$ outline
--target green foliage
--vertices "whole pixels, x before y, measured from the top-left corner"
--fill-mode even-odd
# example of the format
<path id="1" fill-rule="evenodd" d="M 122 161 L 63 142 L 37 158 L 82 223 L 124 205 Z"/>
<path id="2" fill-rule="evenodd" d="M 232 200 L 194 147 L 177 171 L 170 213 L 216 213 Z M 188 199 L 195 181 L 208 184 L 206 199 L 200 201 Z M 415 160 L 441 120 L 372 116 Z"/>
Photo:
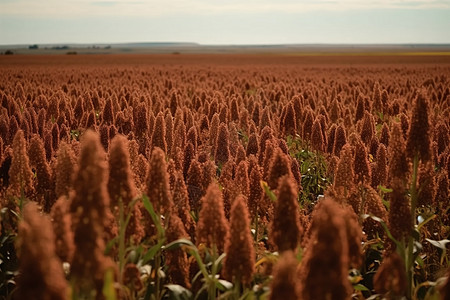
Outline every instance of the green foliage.
<path id="1" fill-rule="evenodd" d="M 302 178 L 301 177 L 302 192 L 300 196 L 301 203 L 303 206 L 307 206 L 316 202 L 318 196 L 323 195 L 325 188 L 331 183 L 331 179 L 327 177 L 327 163 L 322 153 L 310 149 L 307 143 L 306 143 L 298 136 L 293 137 L 289 135 L 287 138 L 287 143 L 290 156 L 294 158 L 298 161 Z"/>
<path id="2" fill-rule="evenodd" d="M 248 143 L 249 137 L 246 132 L 242 129 L 239 129 L 237 132 L 239 138 L 242 142 L 242 145 L 246 147 Z"/>
<path id="3" fill-rule="evenodd" d="M 0 299 L 10 299 L 6 296 L 12 296 L 12 293 L 16 286 L 16 277 L 18 274 L 18 269 L 19 263 L 16 252 L 15 246 L 16 234 L 14 233 L 10 233 L 2 232 L 0 239 Z"/>
<path id="4" fill-rule="evenodd" d="M 143 194 L 143 203 L 145 208 L 150 215 L 152 220 L 156 227 L 157 231 L 157 244 L 151 247 L 144 256 L 142 260 L 141 264 L 144 265 L 151 260 L 153 261 L 153 265 L 152 277 L 147 287 L 147 295 L 149 291 L 153 291 L 153 295 L 152 299 L 158 300 L 162 298 L 162 294 L 160 289 L 161 285 L 161 279 L 166 276 L 162 270 L 162 252 L 163 246 L 166 241 L 165 230 L 162 224 L 161 217 L 160 215 L 156 213 L 152 204 L 147 196 Z"/>
<path id="5" fill-rule="evenodd" d="M 115 289 L 114 284 L 114 275 L 113 270 L 109 269 L 105 274 L 103 290 L 103 295 L 105 296 L 105 300 L 116 300 L 117 298 Z"/>
<path id="6" fill-rule="evenodd" d="M 277 198 L 275 194 L 270 188 L 267 183 L 268 182 L 262 181 L 261 180 L 260 184 L 265 193 L 269 198 L 271 201 L 275 203 L 277 200 Z"/>
<path id="7" fill-rule="evenodd" d="M 150 215 L 152 220 L 155 225 L 157 230 L 157 234 L 159 239 L 165 239 L 165 231 L 161 223 L 161 219 L 159 215 L 157 215 L 153 207 L 153 206 L 146 195 L 144 195 L 142 199 L 145 208 Z"/>
<path id="8" fill-rule="evenodd" d="M 380 218 L 372 215 L 365 214 L 361 216 L 363 219 L 370 218 L 375 221 L 381 224 L 385 232 L 389 239 L 390 239 L 394 242 L 398 249 L 399 249 L 402 251 L 404 251 L 404 245 L 399 241 L 393 237 L 386 223 Z"/>
<path id="9" fill-rule="evenodd" d="M 70 135 L 71 139 L 79 141 L 81 135 L 81 131 L 77 129 L 78 130 L 72 130 L 70 131 Z"/>
<path id="10" fill-rule="evenodd" d="M 224 253 L 218 256 L 217 257 L 216 248 L 210 249 L 204 248 L 201 250 L 196 247 L 189 239 L 179 239 L 168 244 L 163 248 L 167 251 L 169 251 L 181 248 L 194 258 L 199 268 L 199 271 L 191 282 L 194 283 L 199 280 L 202 282 L 202 285 L 194 298 L 195 299 L 202 297 L 205 293 L 208 295 L 208 299 L 216 299 L 217 295 L 217 292 L 229 293 L 233 288 L 233 284 L 225 280 L 220 278 L 220 271 L 222 266 L 222 262 L 226 255 Z M 186 299 L 184 298 L 175 298 L 178 299 Z"/>

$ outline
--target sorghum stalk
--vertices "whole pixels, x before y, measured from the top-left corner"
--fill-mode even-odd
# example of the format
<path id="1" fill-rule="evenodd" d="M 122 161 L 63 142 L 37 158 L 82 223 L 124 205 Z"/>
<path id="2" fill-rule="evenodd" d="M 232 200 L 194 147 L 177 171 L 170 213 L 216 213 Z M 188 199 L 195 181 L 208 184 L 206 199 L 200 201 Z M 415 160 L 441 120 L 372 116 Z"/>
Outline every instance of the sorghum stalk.
<path id="1" fill-rule="evenodd" d="M 407 296 L 410 300 L 414 286 L 414 238 L 411 233 L 408 238 L 408 246 L 406 256 L 406 272 L 408 280 Z M 410 193 L 411 195 L 411 215 L 413 227 L 414 228 L 416 217 L 416 210 L 418 194 L 417 191 L 417 179 L 419 160 L 419 155 L 415 153 L 413 160 L 413 169 L 411 187 Z"/>
<path id="2" fill-rule="evenodd" d="M 119 201 L 119 251 L 119 283 L 122 284 L 123 282 L 123 271 L 125 260 L 125 233 L 127 225 L 127 223 L 124 219 L 124 211 L 123 202 L 120 198 Z"/>

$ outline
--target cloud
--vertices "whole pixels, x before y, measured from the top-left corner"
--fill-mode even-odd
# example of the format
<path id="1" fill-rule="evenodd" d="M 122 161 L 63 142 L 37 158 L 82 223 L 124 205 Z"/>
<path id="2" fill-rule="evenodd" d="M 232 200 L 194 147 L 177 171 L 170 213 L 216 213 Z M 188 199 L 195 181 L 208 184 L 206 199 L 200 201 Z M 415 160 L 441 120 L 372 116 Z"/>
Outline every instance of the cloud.
<path id="1" fill-rule="evenodd" d="M 142 0 L 134 1 L 118 0 L 114 1 L 108 0 L 43 0 L 39 1 L 31 0 L 1 0 L 0 5 L 0 16 L 61 17 L 118 16 L 151 16 L 196 15 L 205 15 L 235 13 L 244 14 L 254 14 L 279 12 L 287 14 L 326 10 L 330 11 L 384 9 L 418 9 L 437 8 L 450 9 L 450 1 L 436 0 L 326 0 L 250 0 L 246 1 L 238 0 L 173 0 L 169 1 L 157 0 Z"/>

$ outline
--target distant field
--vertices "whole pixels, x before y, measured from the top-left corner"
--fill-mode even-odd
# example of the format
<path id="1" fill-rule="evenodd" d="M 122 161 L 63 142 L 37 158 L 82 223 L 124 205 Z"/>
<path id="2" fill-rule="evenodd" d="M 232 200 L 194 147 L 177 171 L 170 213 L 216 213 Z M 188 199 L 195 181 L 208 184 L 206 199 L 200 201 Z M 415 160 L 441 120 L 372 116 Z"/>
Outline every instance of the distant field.
<path id="1" fill-rule="evenodd" d="M 446 64 L 450 64 L 450 55 L 444 55 L 441 53 L 426 54 L 409 52 L 405 54 L 381 52 L 355 53 L 313 53 L 309 52 L 293 53 L 295 52 L 278 53 L 219 53 L 197 54 L 192 53 L 182 54 L 141 54 L 137 53 L 131 54 L 92 54 L 60 55 L 56 54 L 46 55 L 0 55 L 0 66 L 11 65 L 62 65 L 113 65 L 195 65 L 199 64 L 214 65 L 228 65 L 232 66 L 241 65 L 299 65 L 348 65 L 362 67 L 369 65 L 373 65 L 384 64 L 389 65 L 400 64 L 404 66 L 412 64 L 434 64 L 439 65 Z"/>
<path id="2" fill-rule="evenodd" d="M 299 56 L 389 56 L 393 55 L 398 56 L 450 56 L 450 45 L 378 45 L 327 45 L 323 44 L 311 45 L 214 45 L 201 45 L 193 43 L 133 43 L 131 44 L 112 44 L 90 45 L 84 44 L 46 45 L 37 45 L 32 49 L 28 48 L 32 45 L 0 45 L 0 53 L 4 53 L 9 50 L 16 54 L 45 54 L 54 55 L 77 54 L 279 54 Z"/>

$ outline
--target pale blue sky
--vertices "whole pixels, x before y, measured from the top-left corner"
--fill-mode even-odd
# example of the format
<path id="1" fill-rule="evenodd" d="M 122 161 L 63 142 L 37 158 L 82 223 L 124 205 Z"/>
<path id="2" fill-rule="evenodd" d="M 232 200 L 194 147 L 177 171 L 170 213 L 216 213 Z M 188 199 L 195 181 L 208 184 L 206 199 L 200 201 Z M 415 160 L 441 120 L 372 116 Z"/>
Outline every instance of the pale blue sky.
<path id="1" fill-rule="evenodd" d="M 152 42 L 197 42 L 203 44 L 266 44 L 299 43 L 450 43 L 450 0 L 277 0 L 145 0 L 128 1 L 84 0 L 0 0 L 0 44 L 89 43 Z"/>

